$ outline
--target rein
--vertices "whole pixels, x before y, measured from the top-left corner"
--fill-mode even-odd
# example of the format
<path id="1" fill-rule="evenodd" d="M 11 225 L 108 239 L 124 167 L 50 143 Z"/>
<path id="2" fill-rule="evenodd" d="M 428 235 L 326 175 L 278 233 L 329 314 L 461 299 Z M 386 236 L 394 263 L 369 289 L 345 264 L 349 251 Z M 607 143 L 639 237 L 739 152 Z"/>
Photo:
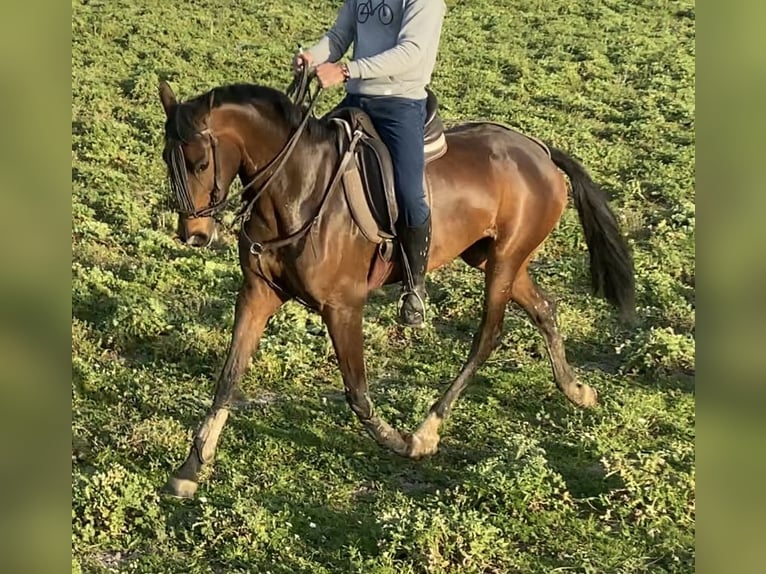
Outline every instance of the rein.
<path id="1" fill-rule="evenodd" d="M 363 133 L 357 132 L 351 137 L 345 151 L 336 166 L 330 183 L 326 186 L 315 214 L 304 223 L 300 228 L 286 236 L 264 241 L 256 241 L 247 234 L 245 227 L 250 218 L 253 206 L 287 161 L 312 113 L 321 90 L 321 86 L 312 98 L 300 126 L 283 150 L 270 164 L 277 163 L 276 167 L 267 180 L 258 190 L 255 195 L 237 215 L 242 221 L 239 234 L 249 245 L 249 252 L 255 259 L 256 267 L 254 271 L 273 289 L 295 299 L 309 309 L 309 304 L 294 294 L 288 292 L 264 273 L 262 265 L 262 255 L 296 243 L 304 237 L 321 218 L 333 190 L 337 188 L 348 165 L 354 156 L 354 152 Z M 286 94 L 297 102 L 304 101 L 309 91 L 310 80 L 305 73 L 300 77 L 296 76 Z M 252 185 L 252 180 L 247 187 Z"/>
<path id="2" fill-rule="evenodd" d="M 314 216 L 301 226 L 298 230 L 283 238 L 277 238 L 262 242 L 256 241 L 249 237 L 245 229 L 245 221 L 241 227 L 241 236 L 250 244 L 249 252 L 255 259 L 256 267 L 254 271 L 276 292 L 280 292 L 294 299 L 308 309 L 312 308 L 305 300 L 278 285 L 269 277 L 263 271 L 261 256 L 265 253 L 277 250 L 295 243 L 305 236 L 314 225 L 319 221 L 333 189 L 337 187 L 349 162 L 353 156 L 357 144 L 363 133 L 358 131 L 351 140 L 348 148 L 341 159 L 335 171 L 333 178 L 325 190 L 319 206 Z"/>
<path id="3" fill-rule="evenodd" d="M 335 171 L 333 178 L 325 190 L 318 208 L 314 216 L 301 226 L 298 230 L 283 238 L 277 238 L 262 242 L 252 240 L 247 234 L 244 227 L 244 222 L 241 228 L 241 234 L 250 244 L 250 253 L 257 257 L 268 251 L 273 251 L 294 243 L 301 239 L 320 218 L 331 192 L 338 184 L 343 175 L 345 169 L 352 157 L 357 144 L 362 134 L 361 132 L 354 135 L 350 143 L 348 148 L 341 159 Z"/>
<path id="4" fill-rule="evenodd" d="M 322 91 L 321 85 L 311 94 L 310 84 L 315 77 L 305 66 L 301 74 L 296 74 L 285 92 L 296 106 L 306 107 L 301 122 L 278 153 L 245 184 L 238 196 L 241 197 L 248 189 L 258 186 L 252 198 L 238 210 L 234 221 L 241 222 L 240 231 L 241 237 L 249 243 L 249 254 L 255 257 L 257 266 L 256 273 L 277 291 L 286 292 L 263 273 L 261 262 L 261 255 L 295 243 L 308 233 L 322 215 L 331 193 L 338 185 L 348 164 L 353 156 L 362 132 L 354 134 L 334 171 L 334 175 L 324 191 L 315 215 L 309 219 L 297 230 L 284 237 L 279 237 L 265 241 L 257 241 L 248 236 L 245 227 L 251 216 L 256 203 L 275 180 L 291 156 L 311 118 Z M 187 192 L 184 188 L 177 191 L 177 196 L 185 210 L 187 218 L 212 216 L 236 198 L 228 197 L 213 203 L 198 212 L 189 208 L 193 206 Z M 209 137 L 213 153 L 215 183 L 212 197 L 217 197 L 220 192 L 218 151 L 217 140 L 208 128 L 198 133 Z M 299 302 L 306 304 L 298 298 Z"/>
<path id="5" fill-rule="evenodd" d="M 318 86 L 317 90 L 312 96 L 309 89 L 311 78 L 309 78 L 307 70 L 304 66 L 304 71 L 300 76 L 296 75 L 293 81 L 287 90 L 287 94 L 296 105 L 301 106 L 309 96 L 309 104 L 299 125 L 278 154 L 243 187 L 240 195 L 256 184 L 268 171 L 272 170 L 265 182 L 258 188 L 251 200 L 238 211 L 236 218 L 243 224 L 248 221 L 255 203 L 274 180 L 291 155 L 313 114 L 314 109 L 323 89 Z"/>

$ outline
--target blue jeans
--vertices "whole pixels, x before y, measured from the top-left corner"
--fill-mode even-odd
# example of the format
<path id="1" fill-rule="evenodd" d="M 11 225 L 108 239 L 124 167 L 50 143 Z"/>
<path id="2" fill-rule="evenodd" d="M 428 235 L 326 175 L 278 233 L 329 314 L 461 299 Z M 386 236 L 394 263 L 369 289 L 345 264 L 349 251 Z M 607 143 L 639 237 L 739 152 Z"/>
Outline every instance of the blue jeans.
<path id="1" fill-rule="evenodd" d="M 360 108 L 369 115 L 375 128 L 388 148 L 392 159 L 394 174 L 396 196 L 401 218 L 408 227 L 416 227 L 425 223 L 431 213 L 426 200 L 424 186 L 424 127 L 426 115 L 426 99 L 416 100 L 406 98 L 383 96 L 363 96 L 348 93 L 339 106 L 351 106 Z"/>

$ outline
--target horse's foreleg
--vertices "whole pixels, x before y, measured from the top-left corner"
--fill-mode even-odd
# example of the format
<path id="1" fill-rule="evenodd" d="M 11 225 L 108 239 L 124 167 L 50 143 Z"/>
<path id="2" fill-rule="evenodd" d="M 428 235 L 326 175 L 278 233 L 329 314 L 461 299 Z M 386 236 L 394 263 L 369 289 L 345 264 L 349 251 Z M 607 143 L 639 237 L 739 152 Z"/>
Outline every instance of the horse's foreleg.
<path id="1" fill-rule="evenodd" d="M 241 288 L 236 301 L 234 327 L 227 358 L 217 384 L 213 403 L 204 421 L 195 434 L 191 448 L 186 460 L 173 474 L 165 485 L 165 492 L 180 497 L 191 498 L 197 490 L 199 473 L 204 465 L 212 461 L 218 440 L 228 417 L 235 386 L 246 370 L 249 360 L 256 349 L 267 322 L 283 302 L 272 289 L 259 279 L 251 283 L 247 283 Z"/>
<path id="2" fill-rule="evenodd" d="M 370 435 L 381 445 L 402 456 L 409 455 L 409 448 L 401 434 L 375 413 L 373 404 L 369 397 L 363 353 L 362 305 L 358 307 L 329 308 L 323 312 L 323 317 L 333 344 L 344 382 L 346 399 L 352 409 Z"/>
<path id="3" fill-rule="evenodd" d="M 545 339 L 556 385 L 573 404 L 582 407 L 591 407 L 597 403 L 597 392 L 591 387 L 579 382 L 573 373 L 566 359 L 564 345 L 557 326 L 555 316 L 555 306 L 545 295 L 543 291 L 537 286 L 525 270 L 517 274 L 512 291 L 513 300 L 523 307 L 527 314 L 543 335 Z"/>
<path id="4" fill-rule="evenodd" d="M 432 406 L 426 419 L 409 439 L 411 444 L 410 457 L 417 458 L 434 454 L 437 450 L 440 438 L 438 432 L 440 426 L 448 416 L 452 406 L 478 369 L 487 359 L 496 345 L 500 337 L 506 304 L 510 299 L 515 267 L 507 261 L 503 261 L 491 256 L 487 263 L 487 274 L 483 314 L 479 330 L 475 335 L 469 356 L 460 372 L 440 399 Z"/>

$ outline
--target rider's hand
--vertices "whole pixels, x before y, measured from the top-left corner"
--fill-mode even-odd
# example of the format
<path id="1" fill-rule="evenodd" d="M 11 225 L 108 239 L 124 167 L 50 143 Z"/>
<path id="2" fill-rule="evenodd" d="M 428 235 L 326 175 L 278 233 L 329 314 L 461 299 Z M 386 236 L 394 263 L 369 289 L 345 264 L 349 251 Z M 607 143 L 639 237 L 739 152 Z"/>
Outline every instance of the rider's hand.
<path id="1" fill-rule="evenodd" d="M 302 71 L 304 66 L 306 66 L 310 69 L 313 65 L 313 57 L 310 52 L 301 52 L 294 57 L 293 64 L 293 68 L 295 73 Z"/>
<path id="2" fill-rule="evenodd" d="M 330 62 L 319 65 L 316 69 L 316 76 L 319 82 L 319 85 L 324 89 L 343 83 L 346 79 L 343 65 L 338 63 L 328 63 Z"/>

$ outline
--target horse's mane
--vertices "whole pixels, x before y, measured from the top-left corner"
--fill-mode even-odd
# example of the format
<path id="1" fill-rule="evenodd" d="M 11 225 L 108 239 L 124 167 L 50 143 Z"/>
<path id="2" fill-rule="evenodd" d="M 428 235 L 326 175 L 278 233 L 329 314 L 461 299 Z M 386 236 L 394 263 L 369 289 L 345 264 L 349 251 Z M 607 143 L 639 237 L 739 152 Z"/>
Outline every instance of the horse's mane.
<path id="1" fill-rule="evenodd" d="M 199 122 L 202 117 L 214 109 L 225 104 L 251 105 L 264 104 L 273 110 L 276 116 L 282 119 L 290 130 L 296 129 L 302 120 L 303 110 L 292 102 L 283 92 L 266 86 L 242 83 L 236 83 L 217 87 L 178 104 L 166 123 L 166 134 L 168 138 L 180 142 L 190 141 L 199 130 Z M 307 124 L 305 133 L 316 141 L 323 141 L 333 136 L 334 132 L 324 120 L 312 118 Z"/>

